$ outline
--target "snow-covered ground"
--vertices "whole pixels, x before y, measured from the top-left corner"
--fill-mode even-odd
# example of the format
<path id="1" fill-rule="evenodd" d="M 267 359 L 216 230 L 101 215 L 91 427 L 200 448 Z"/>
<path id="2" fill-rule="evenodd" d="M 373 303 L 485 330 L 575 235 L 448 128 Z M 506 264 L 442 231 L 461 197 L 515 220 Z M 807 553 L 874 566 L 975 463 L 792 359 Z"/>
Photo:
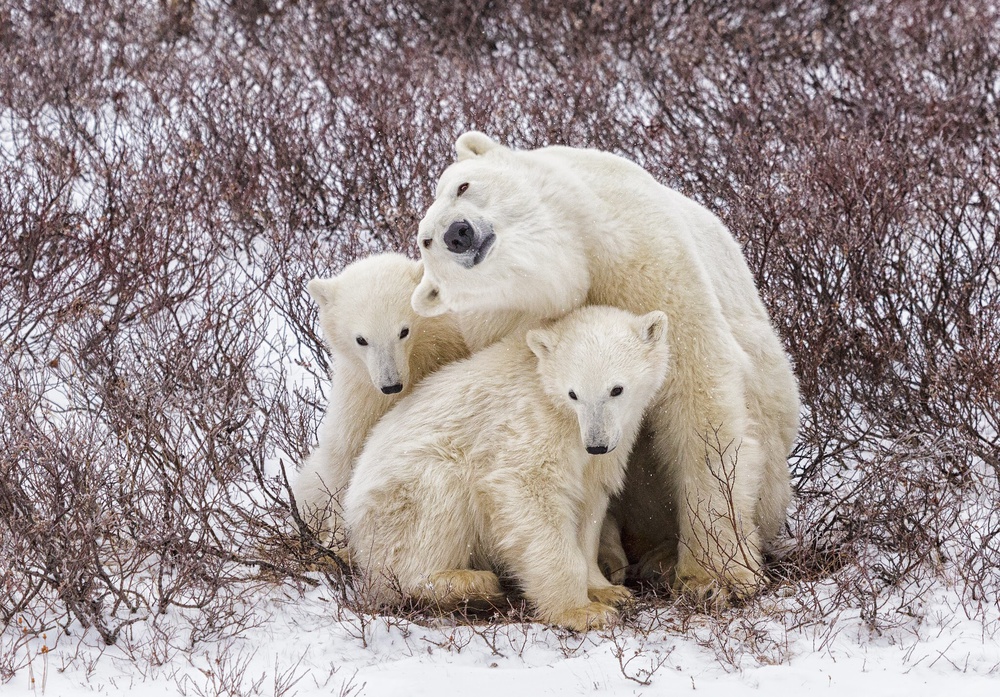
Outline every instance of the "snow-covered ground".
<path id="1" fill-rule="evenodd" d="M 121 694 L 160 695 L 330 695 L 407 696 L 464 694 L 478 697 L 564 694 L 639 695 L 694 693 L 705 695 L 804 694 L 814 690 L 828 694 L 879 695 L 996 695 L 1000 689 L 1000 618 L 967 619 L 954 596 L 943 588 L 932 603 L 914 611 L 911 623 L 872 633 L 856 613 L 846 612 L 796 627 L 802 616 L 792 587 L 779 597 L 714 618 L 671 607 L 647 608 L 626 627 L 579 635 L 531 624 L 485 622 L 474 626 L 448 618 L 418 623 L 387 617 L 360 616 L 341 608 L 328 587 L 322 584 L 300 595 L 285 588 L 260 593 L 248 610 L 252 625 L 236 636 L 199 643 L 189 650 L 190 625 L 174 610 L 151 623 L 138 622 L 113 646 L 103 646 L 97 634 L 74 627 L 69 635 L 33 638 L 18 649 L 23 667 L 0 690 L 4 696 Z"/>

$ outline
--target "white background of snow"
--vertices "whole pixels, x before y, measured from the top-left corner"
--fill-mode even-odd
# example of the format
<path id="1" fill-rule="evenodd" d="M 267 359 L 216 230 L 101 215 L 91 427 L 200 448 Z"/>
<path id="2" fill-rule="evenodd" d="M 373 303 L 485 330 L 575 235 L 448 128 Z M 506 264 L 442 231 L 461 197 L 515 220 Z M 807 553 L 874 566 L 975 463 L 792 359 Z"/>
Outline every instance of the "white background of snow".
<path id="1" fill-rule="evenodd" d="M 321 585 L 299 596 L 284 589 L 259 597 L 252 610 L 264 622 L 234 638 L 199 644 L 192 653 L 185 649 L 182 618 L 169 615 L 158 618 L 159 633 L 140 622 L 114 646 L 104 647 L 94 632 L 81 634 L 78 626 L 53 645 L 52 637 L 32 639 L 27 648 L 31 661 L 0 689 L 5 697 L 36 695 L 213 695 L 218 694 L 407 696 L 469 694 L 479 697 L 537 695 L 656 695 L 665 694 L 736 695 L 800 695 L 815 690 L 828 694 L 885 695 L 997 695 L 1000 688 L 999 617 L 969 621 L 959 610 L 958 598 L 943 589 L 910 625 L 873 636 L 855 615 L 841 614 L 833 628 L 819 625 L 784 631 L 780 612 L 766 613 L 764 655 L 781 664 L 763 665 L 737 640 L 735 661 L 720 660 L 712 642 L 713 620 L 697 616 L 684 631 L 660 629 L 644 637 L 630 629 L 577 635 L 536 625 L 508 624 L 487 633 L 501 655 L 496 655 L 484 639 L 448 618 L 423 626 L 395 619 L 370 617 L 362 633 L 360 620 L 345 609 L 339 622 L 330 589 Z M 622 646 L 631 676 L 662 661 L 647 687 L 627 679 L 620 668 L 615 646 Z M 155 667 L 150 659 L 164 654 L 168 635 L 174 647 L 167 662 Z M 791 607 L 792 596 L 762 601 Z M 242 680 L 226 683 L 244 665 Z"/>

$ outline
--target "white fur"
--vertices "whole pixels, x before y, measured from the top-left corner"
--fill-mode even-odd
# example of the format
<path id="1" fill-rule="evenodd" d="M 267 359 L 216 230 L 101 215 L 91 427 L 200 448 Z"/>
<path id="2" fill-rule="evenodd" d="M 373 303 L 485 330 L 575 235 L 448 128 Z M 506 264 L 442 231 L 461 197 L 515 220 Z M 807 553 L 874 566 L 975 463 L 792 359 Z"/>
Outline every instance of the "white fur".
<path id="1" fill-rule="evenodd" d="M 324 541 L 336 547 L 342 547 L 340 495 L 349 482 L 355 459 L 373 425 L 419 381 L 444 364 L 469 355 L 460 334 L 450 318 L 423 318 L 414 312 L 409 300 L 422 275 L 421 264 L 398 254 L 381 254 L 350 263 L 336 278 L 311 280 L 307 287 L 318 306 L 321 327 L 334 360 L 329 406 L 319 428 L 318 444 L 291 485 L 300 513 L 309 524 L 323 532 Z M 384 394 L 382 387 L 403 386 L 399 393 Z M 358 337 L 363 338 L 367 346 L 358 345 Z M 409 333 L 401 339 L 404 328 Z"/>
<path id="2" fill-rule="evenodd" d="M 518 581 L 542 621 L 580 629 L 601 625 L 615 614 L 611 605 L 628 597 L 626 589 L 609 584 L 597 566 L 599 535 L 610 495 L 621 489 L 628 455 L 646 407 L 662 385 L 670 359 L 664 313 L 653 312 L 641 317 L 610 307 L 586 307 L 547 327 L 513 334 L 468 359 L 445 367 L 431 376 L 380 421 L 363 449 L 344 503 L 353 559 L 365 570 L 378 601 L 395 604 L 407 596 L 446 607 L 459 600 L 496 594 L 500 590 L 487 565 L 507 571 Z M 608 454 L 588 454 L 587 447 L 608 447 Z"/>
<path id="3" fill-rule="evenodd" d="M 798 429 L 799 394 L 791 366 L 763 306 L 738 244 L 722 223 L 701 205 L 662 185 L 634 163 L 608 153 L 557 146 L 531 151 L 511 151 L 479 133 L 466 133 L 457 142 L 459 161 L 447 168 L 438 182 L 436 198 L 419 225 L 418 243 L 426 274 L 412 297 L 415 310 L 428 316 L 455 313 L 471 348 L 486 346 L 509 329 L 560 316 L 583 304 L 610 304 L 639 314 L 657 309 L 667 313 L 676 363 L 647 417 L 648 436 L 636 454 L 652 477 L 642 495 L 653 500 L 632 506 L 633 486 L 611 521 L 621 524 L 632 561 L 640 560 L 643 574 L 656 573 L 700 597 L 750 594 L 758 587 L 762 546 L 776 535 L 783 524 L 790 495 L 787 458 Z M 452 222 L 465 220 L 475 228 L 478 239 L 493 235 L 493 246 L 473 265 L 471 252 L 463 256 L 448 251 L 442 237 Z M 611 556 L 621 560 L 621 546 Z"/>

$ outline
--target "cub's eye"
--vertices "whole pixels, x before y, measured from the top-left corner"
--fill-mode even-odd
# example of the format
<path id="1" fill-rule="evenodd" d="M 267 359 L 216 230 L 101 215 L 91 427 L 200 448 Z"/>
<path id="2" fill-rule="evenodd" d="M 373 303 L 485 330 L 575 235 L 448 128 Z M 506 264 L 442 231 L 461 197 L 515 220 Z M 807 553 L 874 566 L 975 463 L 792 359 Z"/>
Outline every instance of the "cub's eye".
<path id="1" fill-rule="evenodd" d="M 460 184 L 457 190 L 457 196 L 459 197 L 463 195 L 467 190 L 469 186 L 469 182 L 464 183 Z"/>
<path id="2" fill-rule="evenodd" d="M 570 390 L 568 394 L 571 400 L 575 400 L 574 401 L 578 399 L 576 394 L 574 390 Z"/>
<path id="3" fill-rule="evenodd" d="M 399 336 L 400 339 L 404 339 L 408 336 L 410 331 L 409 328 L 403 328 L 400 333 Z"/>
<path id="4" fill-rule="evenodd" d="M 610 392 L 611 397 L 616 397 L 622 394 L 623 392 L 623 387 L 621 386 L 615 386 Z"/>
<path id="5" fill-rule="evenodd" d="M 432 238 L 425 238 L 422 243 L 424 248 L 430 248 L 432 244 Z"/>
<path id="6" fill-rule="evenodd" d="M 367 346 L 368 344 L 367 340 L 363 337 L 359 336 L 356 339 L 357 344 L 361 346 Z"/>

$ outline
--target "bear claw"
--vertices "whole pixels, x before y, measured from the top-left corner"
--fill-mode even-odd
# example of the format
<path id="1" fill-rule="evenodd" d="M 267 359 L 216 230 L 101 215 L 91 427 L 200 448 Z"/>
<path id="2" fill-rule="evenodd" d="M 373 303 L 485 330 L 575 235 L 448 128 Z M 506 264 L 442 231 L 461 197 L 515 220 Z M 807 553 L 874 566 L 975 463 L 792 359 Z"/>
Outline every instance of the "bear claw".
<path id="1" fill-rule="evenodd" d="M 550 613 L 546 619 L 547 623 L 579 632 L 602 629 L 613 623 L 618 617 L 617 609 L 598 602 L 592 602 L 585 606 L 562 612 Z"/>

